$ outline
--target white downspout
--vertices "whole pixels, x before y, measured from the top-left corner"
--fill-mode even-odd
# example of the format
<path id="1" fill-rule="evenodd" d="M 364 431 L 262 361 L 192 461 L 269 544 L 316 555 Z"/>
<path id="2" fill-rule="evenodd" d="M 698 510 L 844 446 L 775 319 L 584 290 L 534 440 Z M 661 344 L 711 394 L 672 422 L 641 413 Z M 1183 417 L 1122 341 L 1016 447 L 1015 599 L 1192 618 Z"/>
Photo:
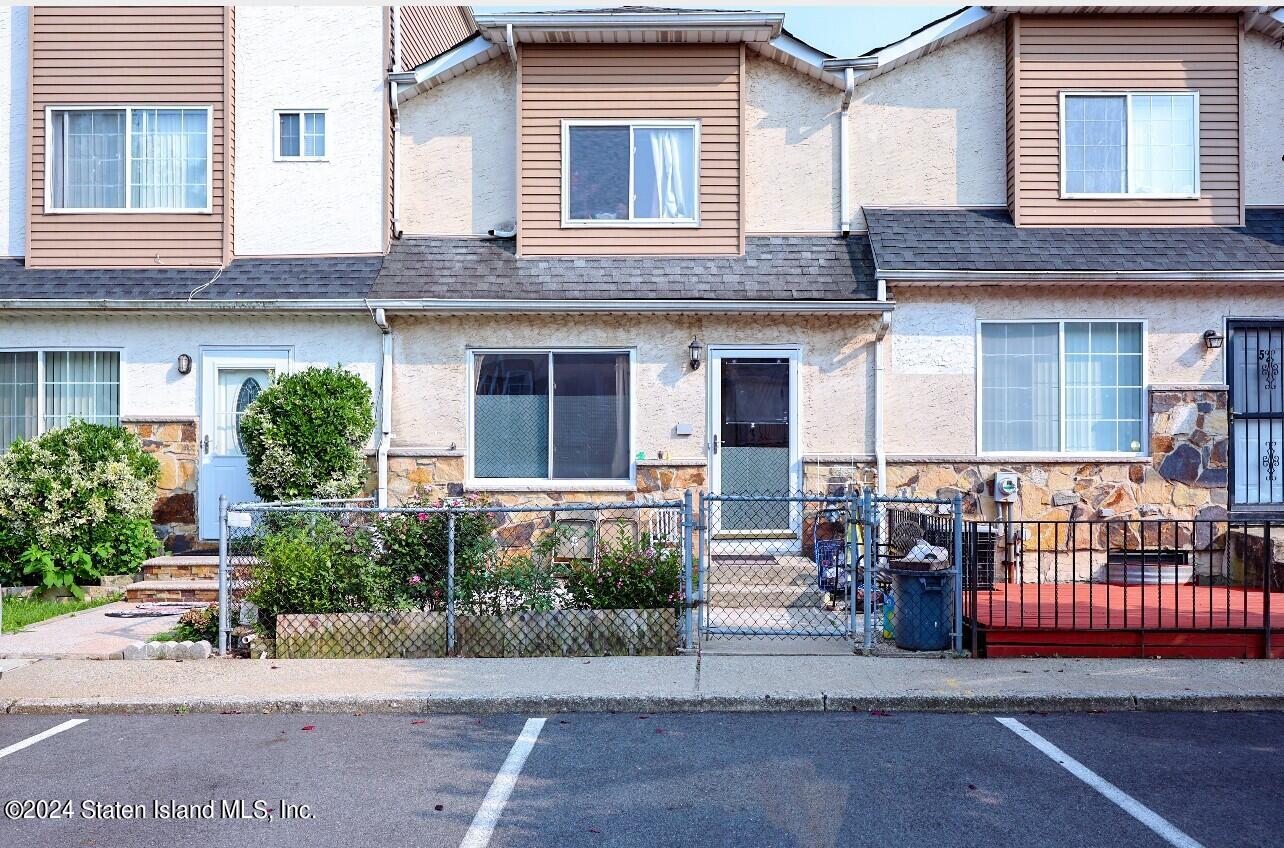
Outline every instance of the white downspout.
<path id="1" fill-rule="evenodd" d="M 850 150 L 849 107 L 854 94 L 855 76 L 853 68 L 849 67 L 844 69 L 844 79 L 845 85 L 841 103 L 839 135 L 840 174 L 839 191 L 841 232 L 845 236 L 851 232 L 852 217 L 850 202 Z"/>
<path id="2" fill-rule="evenodd" d="M 374 319 L 381 332 L 382 350 L 379 385 L 380 397 L 380 434 L 377 452 L 377 503 L 379 507 L 388 507 L 388 479 L 389 475 L 388 458 L 392 433 L 392 410 L 391 412 L 393 362 L 392 333 L 383 308 L 377 308 L 374 312 Z"/>
<path id="3" fill-rule="evenodd" d="M 890 329 L 892 318 L 892 312 L 888 310 L 881 313 L 874 342 L 874 403 L 873 426 L 874 450 L 876 466 L 876 492 L 881 495 L 886 495 L 887 464 L 884 434 L 884 375 L 885 365 L 884 340 Z M 885 280 L 879 279 L 878 284 L 878 297 L 881 303 L 887 301 L 887 286 Z"/>
<path id="4" fill-rule="evenodd" d="M 395 73 L 402 71 L 402 36 L 400 14 L 400 6 L 395 4 L 391 8 L 392 48 L 393 52 L 392 59 L 392 71 Z"/>
<path id="5" fill-rule="evenodd" d="M 389 95 L 392 114 L 392 137 L 391 166 L 392 170 L 391 189 L 391 235 L 393 239 L 400 239 L 403 231 L 400 225 L 400 157 L 399 153 L 400 139 L 400 118 L 398 97 L 399 93 L 399 83 L 395 81 L 389 81 Z"/>

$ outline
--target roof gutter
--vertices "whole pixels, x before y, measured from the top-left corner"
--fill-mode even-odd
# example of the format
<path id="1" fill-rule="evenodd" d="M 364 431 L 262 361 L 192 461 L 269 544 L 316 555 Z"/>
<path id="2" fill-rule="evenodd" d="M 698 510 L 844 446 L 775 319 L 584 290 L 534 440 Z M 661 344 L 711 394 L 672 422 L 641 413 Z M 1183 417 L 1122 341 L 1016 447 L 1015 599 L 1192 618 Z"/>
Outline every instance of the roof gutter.
<path id="1" fill-rule="evenodd" d="M 251 311 L 367 313 L 369 309 L 383 309 L 387 312 L 511 314 L 580 313 L 775 313 L 779 314 L 844 313 L 880 313 L 895 307 L 894 301 L 863 300 L 733 301 L 725 300 L 627 299 L 591 300 L 359 299 L 346 299 L 189 301 L 184 300 L 0 299 L 0 311 L 60 311 L 93 310 L 127 312 L 137 311 L 196 310 L 207 312 L 242 312 Z"/>
<path id="2" fill-rule="evenodd" d="M 0 311 L 58 311 L 95 310 L 120 311 L 183 310 L 241 312 L 250 311 L 367 312 L 365 301 L 358 299 L 320 299 L 274 300 L 269 299 L 217 300 L 158 299 L 146 300 L 98 299 L 23 299 L 0 299 Z"/>
<path id="3" fill-rule="evenodd" d="M 840 225 L 843 236 L 849 235 L 852 227 L 852 219 L 849 184 L 851 175 L 850 135 L 849 122 L 849 107 L 855 90 L 855 70 L 851 67 L 843 68 L 844 86 L 839 118 L 839 140 L 840 176 L 839 189 L 840 211 Z"/>
<path id="4" fill-rule="evenodd" d="M 1147 283 L 1197 282 L 1259 283 L 1270 282 L 1284 282 L 1284 270 L 1192 271 L 1030 270 L 977 271 L 973 270 L 931 270 L 887 269 L 879 267 L 876 272 L 880 278 L 904 284 L 981 284 L 994 283 L 1039 284 L 1063 282 L 1090 283 L 1124 282 Z"/>
<path id="5" fill-rule="evenodd" d="M 601 29 L 671 29 L 694 30 L 708 29 L 737 30 L 770 29 L 772 37 L 779 35 L 783 25 L 784 14 L 754 12 L 654 13 L 618 11 L 604 14 L 584 12 L 550 13 L 516 13 L 493 15 L 474 15 L 477 26 L 480 31 L 496 30 L 503 31 L 510 27 L 532 32 L 559 32 Z"/>

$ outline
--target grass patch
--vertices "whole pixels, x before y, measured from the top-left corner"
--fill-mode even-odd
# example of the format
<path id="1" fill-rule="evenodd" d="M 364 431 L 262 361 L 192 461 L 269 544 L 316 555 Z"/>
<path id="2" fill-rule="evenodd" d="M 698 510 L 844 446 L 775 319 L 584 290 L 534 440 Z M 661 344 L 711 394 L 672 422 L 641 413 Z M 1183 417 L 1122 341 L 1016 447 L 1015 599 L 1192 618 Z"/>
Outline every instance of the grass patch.
<path id="1" fill-rule="evenodd" d="M 103 598 L 92 600 L 47 601 L 31 598 L 4 598 L 2 611 L 3 623 L 2 633 L 14 633 L 32 624 L 64 614 L 83 611 L 123 599 L 123 594 L 115 594 Z"/>
<path id="2" fill-rule="evenodd" d="M 154 635 L 147 641 L 156 642 L 168 642 L 181 641 L 178 636 L 175 630 L 169 630 Z"/>

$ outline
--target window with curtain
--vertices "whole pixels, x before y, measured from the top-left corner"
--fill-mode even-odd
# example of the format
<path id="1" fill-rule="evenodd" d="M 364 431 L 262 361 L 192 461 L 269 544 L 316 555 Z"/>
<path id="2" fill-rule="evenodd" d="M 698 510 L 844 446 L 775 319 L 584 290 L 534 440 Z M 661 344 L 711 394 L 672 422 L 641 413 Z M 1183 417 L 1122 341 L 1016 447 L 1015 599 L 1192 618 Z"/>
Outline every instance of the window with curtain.
<path id="1" fill-rule="evenodd" d="M 981 325 L 981 449 L 986 452 L 1141 453 L 1144 408 L 1143 331 L 1141 322 L 1065 322 L 986 322 Z"/>
<path id="2" fill-rule="evenodd" d="M 630 356 L 624 352 L 523 352 L 478 353 L 474 357 L 473 438 L 473 477 L 499 479 L 628 480 L 631 474 L 630 447 Z"/>
<path id="3" fill-rule="evenodd" d="M 64 426 L 77 419 L 99 424 L 119 425 L 120 360 L 118 352 L 104 351 L 0 351 L 0 450 L 5 450 L 14 440 L 32 438 L 44 432 Z"/>
<path id="4" fill-rule="evenodd" d="M 56 210 L 206 210 L 209 206 L 210 110 L 203 108 L 128 108 L 120 109 L 50 109 L 49 128 L 49 207 Z"/>
<path id="5" fill-rule="evenodd" d="M 615 124 L 570 124 L 565 127 L 566 161 L 563 175 L 564 193 L 564 219 L 569 223 L 695 223 L 697 206 L 698 126 L 695 122 Z"/>
<path id="6" fill-rule="evenodd" d="M 1198 122 L 1197 95 L 1193 92 L 1168 92 L 1152 93 L 1126 92 L 1106 94 L 1064 94 L 1063 101 L 1062 153 L 1063 157 L 1063 194 L 1071 195 L 1193 196 L 1198 190 Z"/>
<path id="7" fill-rule="evenodd" d="M 326 114 L 321 111 L 282 111 L 278 113 L 278 140 L 277 159 L 306 159 L 315 160 L 324 159 L 326 155 Z"/>

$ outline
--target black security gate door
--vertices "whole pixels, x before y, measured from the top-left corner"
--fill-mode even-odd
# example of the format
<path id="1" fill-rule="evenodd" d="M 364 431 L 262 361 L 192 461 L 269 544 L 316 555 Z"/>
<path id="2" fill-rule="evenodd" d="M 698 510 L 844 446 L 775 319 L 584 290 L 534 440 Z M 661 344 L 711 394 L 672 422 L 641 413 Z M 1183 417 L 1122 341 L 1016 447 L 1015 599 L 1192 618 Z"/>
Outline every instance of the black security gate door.
<path id="1" fill-rule="evenodd" d="M 1230 495 L 1233 508 L 1242 511 L 1269 512 L 1284 510 L 1284 468 L 1281 463 L 1284 452 L 1284 321 L 1232 321 L 1229 325 L 1227 368 L 1230 391 Z"/>

